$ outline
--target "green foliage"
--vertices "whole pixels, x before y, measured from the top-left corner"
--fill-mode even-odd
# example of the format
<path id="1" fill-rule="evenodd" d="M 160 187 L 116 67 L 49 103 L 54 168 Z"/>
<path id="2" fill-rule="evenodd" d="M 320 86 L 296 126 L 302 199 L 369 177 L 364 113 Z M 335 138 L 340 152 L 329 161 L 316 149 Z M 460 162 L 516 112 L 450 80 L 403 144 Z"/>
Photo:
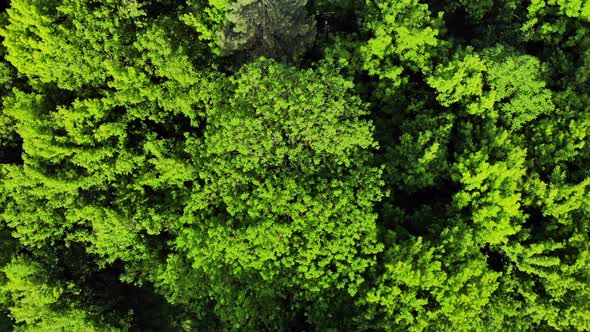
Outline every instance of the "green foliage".
<path id="1" fill-rule="evenodd" d="M 485 1 L 213 0 L 15 0 L 0 3 L 0 331 L 588 331 L 590 327 L 590 2 L 579 0 Z"/>
<path id="2" fill-rule="evenodd" d="M 436 184 L 439 179 L 447 175 L 449 165 L 447 159 L 447 147 L 453 125 L 453 116 L 449 114 L 438 116 L 419 114 L 416 118 L 403 123 L 401 127 L 404 133 L 400 137 L 399 143 L 389 148 L 387 152 L 388 160 L 388 167 L 384 170 L 389 183 L 397 187 L 406 188 L 413 192 Z"/>
<path id="3" fill-rule="evenodd" d="M 380 198 L 380 170 L 366 165 L 370 155 L 367 149 L 374 146 L 370 123 L 358 118 L 366 112 L 360 99 L 349 94 L 352 83 L 334 74 L 334 69 L 327 67 L 302 72 L 268 60 L 261 60 L 243 68 L 221 93 L 230 98 L 220 100 L 208 112 L 204 142 L 194 141 L 191 154 L 202 159 L 198 175 L 204 187 L 194 189 L 190 205 L 185 209 L 184 226 L 177 240 L 177 246 L 186 251 L 194 269 L 209 276 L 209 293 L 215 298 L 225 298 L 218 305 L 222 317 L 242 326 L 248 315 L 222 308 L 231 301 L 245 301 L 244 306 L 253 306 L 251 298 L 262 296 L 274 299 L 287 289 L 296 289 L 303 298 L 320 300 L 322 293 L 333 288 L 355 294 L 363 280 L 362 273 L 371 265 L 380 247 L 376 240 L 375 215 L 370 207 Z M 220 268 L 225 275 L 250 284 L 242 286 L 263 294 L 247 296 L 241 291 L 237 294 L 228 294 L 227 281 L 219 280 Z"/>
<path id="4" fill-rule="evenodd" d="M 60 88 L 74 90 L 86 85 L 95 86 L 109 77 L 106 63 L 115 63 L 123 61 L 125 54 L 120 45 L 129 37 L 116 30 L 118 24 L 132 26 L 129 20 L 138 19 L 144 14 L 136 1 L 126 1 L 124 7 L 116 8 L 116 1 L 107 1 L 105 5 L 93 10 L 84 2 L 72 0 L 42 2 L 25 0 L 15 0 L 7 11 L 10 22 L 3 33 L 8 53 L 6 57 L 19 71 L 30 79 L 32 84 L 55 82 Z M 116 20 L 105 20 L 104 17 L 116 17 Z"/>
<path id="5" fill-rule="evenodd" d="M 496 120 L 501 120 L 504 125 L 513 130 L 519 129 L 524 125 L 545 113 L 553 111 L 554 107 L 551 98 L 551 92 L 545 88 L 545 82 L 540 78 L 541 67 L 539 61 L 533 57 L 525 55 L 515 55 L 502 46 L 483 50 L 481 56 L 471 53 L 469 49 L 462 58 L 452 60 L 447 66 L 438 66 L 433 76 L 429 77 L 428 82 L 438 93 L 437 100 L 444 106 L 449 106 L 458 102 L 464 105 L 467 113 Z"/>
<path id="6" fill-rule="evenodd" d="M 307 0 L 276 0 L 272 1 L 262 0 L 238 0 L 230 4 L 230 10 L 226 15 L 223 28 L 217 34 L 217 42 L 221 50 L 221 53 L 225 55 L 240 51 L 246 51 L 253 57 L 263 56 L 267 57 L 289 59 L 299 59 L 313 43 L 315 35 L 315 21 L 306 12 Z"/>
<path id="7" fill-rule="evenodd" d="M 402 73 L 405 68 L 417 72 L 429 73 L 432 68 L 432 53 L 441 43 L 438 37 L 442 22 L 440 16 L 433 18 L 427 5 L 421 3 L 417 0 L 406 0 L 393 2 L 383 1 L 368 1 L 369 13 L 364 28 L 373 35 L 361 49 L 361 52 L 364 60 L 363 69 L 367 70 L 370 75 L 376 76 L 380 79 L 385 79 L 395 86 L 402 84 Z"/>
<path id="8" fill-rule="evenodd" d="M 217 44 L 217 33 L 222 30 L 227 13 L 231 10 L 232 0 L 222 0 L 196 1 L 190 0 L 186 2 L 188 10 L 180 16 L 180 19 L 183 23 L 197 31 L 201 40 L 205 41 L 212 50 L 216 53 L 220 52 L 219 46 Z"/>
<path id="9" fill-rule="evenodd" d="M 526 171 L 523 166 L 525 159 L 525 152 L 515 147 L 508 155 L 505 161 L 499 161 L 491 164 L 486 160 L 487 156 L 480 151 L 470 155 L 468 159 L 458 161 L 457 170 L 461 177 L 462 191 L 455 196 L 454 205 L 458 208 L 470 207 L 473 212 L 471 217 L 479 236 L 478 241 L 492 245 L 507 243 L 509 237 L 517 233 L 520 229 L 524 216 L 520 208 L 521 195 L 518 191 L 522 185 L 522 181 Z M 509 142 L 499 142 L 496 144 L 509 144 Z"/>
<path id="10" fill-rule="evenodd" d="M 42 266 L 28 259 L 20 257 L 14 260 L 2 269 L 6 276 L 7 282 L 0 287 L 0 293 L 8 298 L 8 306 L 10 314 L 16 323 L 15 331 L 46 331 L 50 330 L 89 331 L 114 331 L 119 330 L 95 321 L 85 311 L 63 302 L 66 293 L 75 292 L 75 289 L 71 289 L 72 285 L 53 285 Z"/>
<path id="11" fill-rule="evenodd" d="M 568 1 L 550 0 L 533 0 L 527 7 L 527 20 L 522 27 L 523 32 L 530 38 L 539 38 L 553 42 L 558 42 L 558 36 L 564 34 L 572 23 L 570 18 L 581 19 L 579 20 L 590 21 L 590 2 L 581 0 Z M 556 17 L 551 20 L 550 16 Z"/>
<path id="12" fill-rule="evenodd" d="M 472 330 L 481 327 L 483 323 L 482 311 L 489 302 L 489 298 L 498 286 L 497 279 L 501 274 L 489 270 L 484 257 L 479 251 L 466 225 L 460 224 L 454 227 L 450 227 L 440 234 L 439 245 L 425 242 L 420 238 L 413 238 L 407 241 L 400 241 L 392 237 L 390 241 L 392 247 L 386 251 L 387 260 L 373 288 L 368 289 L 365 296 L 356 304 L 365 308 L 363 316 L 357 318 L 361 323 L 362 329 L 376 328 L 380 330 L 391 331 L 405 330 L 412 331 L 437 330 Z"/>
<path id="13" fill-rule="evenodd" d="M 279 58 L 286 60 L 298 60 L 312 45 L 316 34 L 314 18 L 307 13 L 307 0 L 296 0 L 292 1 L 280 0 L 271 1 L 263 0 L 211 0 L 209 1 L 188 1 L 188 11 L 180 17 L 183 22 L 197 31 L 200 39 L 206 42 L 214 53 L 222 56 L 237 55 L 237 59 L 254 59 L 260 56 Z"/>

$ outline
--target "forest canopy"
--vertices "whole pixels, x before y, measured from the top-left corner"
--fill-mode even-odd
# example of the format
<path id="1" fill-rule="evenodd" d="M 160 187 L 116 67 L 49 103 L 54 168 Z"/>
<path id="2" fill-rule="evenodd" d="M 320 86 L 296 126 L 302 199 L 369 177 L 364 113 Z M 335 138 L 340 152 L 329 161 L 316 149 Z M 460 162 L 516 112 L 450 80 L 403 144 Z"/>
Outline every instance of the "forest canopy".
<path id="1" fill-rule="evenodd" d="M 6 0 L 0 6 L 0 331 L 590 331 L 590 0 L 564 0 Z"/>

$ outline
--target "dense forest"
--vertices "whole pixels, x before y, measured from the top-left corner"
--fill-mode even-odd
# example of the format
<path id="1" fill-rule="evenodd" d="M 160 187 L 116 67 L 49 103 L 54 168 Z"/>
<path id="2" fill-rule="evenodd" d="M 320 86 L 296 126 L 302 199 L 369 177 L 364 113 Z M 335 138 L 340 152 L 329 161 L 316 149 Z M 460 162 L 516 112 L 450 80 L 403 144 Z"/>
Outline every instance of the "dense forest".
<path id="1" fill-rule="evenodd" d="M 0 331 L 590 331 L 590 0 L 1 0 L 0 13 Z"/>

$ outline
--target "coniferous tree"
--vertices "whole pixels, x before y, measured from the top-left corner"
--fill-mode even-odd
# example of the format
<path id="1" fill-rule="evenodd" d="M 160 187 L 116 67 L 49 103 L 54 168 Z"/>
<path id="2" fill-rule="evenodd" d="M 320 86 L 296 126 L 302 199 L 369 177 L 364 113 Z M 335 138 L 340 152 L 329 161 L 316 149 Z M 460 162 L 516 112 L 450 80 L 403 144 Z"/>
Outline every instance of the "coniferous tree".
<path id="1" fill-rule="evenodd" d="M 306 11 L 307 0 L 239 0 L 232 3 L 226 17 L 223 29 L 218 32 L 218 43 L 222 53 L 226 55 L 238 52 L 244 53 L 251 57 L 263 56 L 288 60 L 300 58 L 313 43 L 315 35 L 315 20 Z"/>

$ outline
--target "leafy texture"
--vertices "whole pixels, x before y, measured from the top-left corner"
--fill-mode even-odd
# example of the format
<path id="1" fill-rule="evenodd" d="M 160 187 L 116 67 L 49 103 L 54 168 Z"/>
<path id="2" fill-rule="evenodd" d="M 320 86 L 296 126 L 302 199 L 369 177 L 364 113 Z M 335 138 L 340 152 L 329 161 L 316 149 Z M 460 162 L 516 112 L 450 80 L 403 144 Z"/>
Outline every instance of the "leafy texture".
<path id="1" fill-rule="evenodd" d="M 590 1 L 562 0 L 395 0 L 13 0 L 0 3 L 0 331 L 590 331 Z"/>

